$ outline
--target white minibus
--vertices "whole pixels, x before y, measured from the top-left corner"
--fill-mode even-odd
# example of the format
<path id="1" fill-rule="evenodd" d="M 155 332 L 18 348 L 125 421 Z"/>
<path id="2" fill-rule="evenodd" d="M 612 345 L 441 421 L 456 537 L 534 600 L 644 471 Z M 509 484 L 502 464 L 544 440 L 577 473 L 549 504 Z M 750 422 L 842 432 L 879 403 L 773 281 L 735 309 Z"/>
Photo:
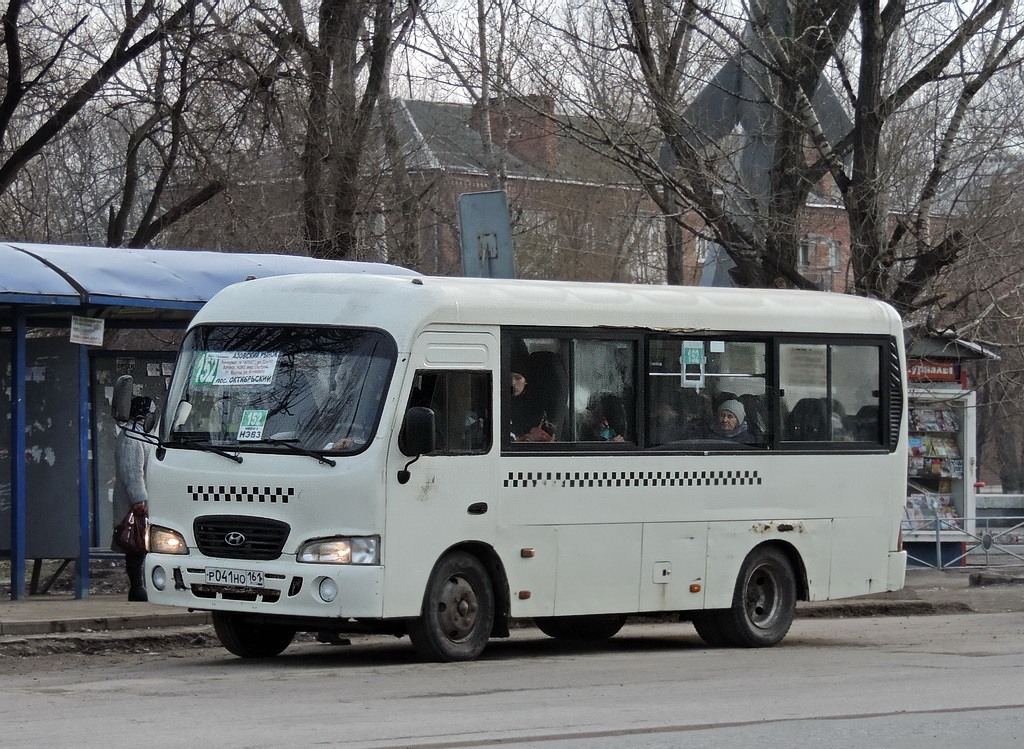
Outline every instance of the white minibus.
<path id="1" fill-rule="evenodd" d="M 268 657 L 284 651 L 297 632 L 406 634 L 421 657 L 444 662 L 475 658 L 492 637 L 507 637 L 513 620 L 532 620 L 545 635 L 571 639 L 612 637 L 630 616 L 677 614 L 710 646 L 770 647 L 786 636 L 799 600 L 825 600 L 900 589 L 907 563 L 899 533 L 906 477 L 905 359 L 900 318 L 882 302 L 833 293 L 452 278 L 320 274 L 250 280 L 220 291 L 193 319 L 180 350 L 148 475 L 150 528 L 146 576 L 151 602 L 210 612 L 221 644 L 240 657 Z"/>

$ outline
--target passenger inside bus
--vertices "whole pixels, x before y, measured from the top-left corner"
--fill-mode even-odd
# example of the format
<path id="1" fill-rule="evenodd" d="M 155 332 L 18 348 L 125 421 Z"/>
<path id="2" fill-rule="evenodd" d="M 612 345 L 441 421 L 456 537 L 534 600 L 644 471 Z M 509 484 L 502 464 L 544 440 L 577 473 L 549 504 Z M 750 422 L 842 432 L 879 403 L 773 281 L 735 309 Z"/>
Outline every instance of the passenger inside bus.
<path id="1" fill-rule="evenodd" d="M 588 406 L 581 419 L 581 440 L 586 441 L 623 442 L 628 439 L 626 435 L 626 412 L 621 397 L 611 393 L 604 393 L 590 398 Z"/>
<path id="2" fill-rule="evenodd" d="M 512 441 L 527 442 L 550 442 L 556 439 L 555 429 L 547 418 L 543 405 L 536 396 L 535 389 L 531 389 L 525 375 L 519 372 L 511 372 L 510 423 Z"/>
<path id="3" fill-rule="evenodd" d="M 730 399 L 721 403 L 716 412 L 716 420 L 710 427 L 710 435 L 712 439 L 726 440 L 742 444 L 750 444 L 753 440 L 746 421 L 746 414 L 744 406 L 738 400 Z"/>

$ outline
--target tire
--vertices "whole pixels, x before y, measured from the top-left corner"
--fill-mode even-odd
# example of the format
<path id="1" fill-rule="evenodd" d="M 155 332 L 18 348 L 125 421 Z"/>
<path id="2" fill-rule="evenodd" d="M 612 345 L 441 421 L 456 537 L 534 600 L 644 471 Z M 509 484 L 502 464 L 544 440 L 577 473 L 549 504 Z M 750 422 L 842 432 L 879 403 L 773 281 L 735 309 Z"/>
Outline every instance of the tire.
<path id="1" fill-rule="evenodd" d="M 243 658 L 265 658 L 277 656 L 289 646 L 294 638 L 296 632 L 289 628 L 248 623 L 242 614 L 216 611 L 211 614 L 215 631 L 223 647 L 233 654 Z"/>
<path id="2" fill-rule="evenodd" d="M 795 615 L 796 601 L 796 579 L 790 562 L 781 550 L 770 546 L 755 549 L 748 555 L 741 569 L 736 585 L 731 608 L 723 611 L 716 618 L 726 644 L 738 647 L 770 647 L 782 640 L 791 627 Z"/>
<path id="3" fill-rule="evenodd" d="M 487 572 L 477 558 L 465 552 L 454 552 L 443 557 L 435 566 L 428 581 L 420 616 L 409 625 L 409 634 L 413 645 L 420 656 L 427 660 L 443 662 L 472 660 L 482 652 L 488 641 L 493 627 L 495 614 L 493 586 Z"/>
<path id="4" fill-rule="evenodd" d="M 710 647 L 721 647 L 727 644 L 727 640 L 723 631 L 722 614 L 729 610 L 704 610 L 706 611 L 693 612 L 690 616 L 690 620 L 700 638 Z"/>
<path id="5" fill-rule="evenodd" d="M 625 623 L 627 618 L 626 614 L 614 614 L 612 615 L 592 615 L 549 617 L 537 617 L 533 620 L 540 631 L 546 635 L 555 638 L 573 640 L 600 640 L 610 638 L 617 634 Z"/>

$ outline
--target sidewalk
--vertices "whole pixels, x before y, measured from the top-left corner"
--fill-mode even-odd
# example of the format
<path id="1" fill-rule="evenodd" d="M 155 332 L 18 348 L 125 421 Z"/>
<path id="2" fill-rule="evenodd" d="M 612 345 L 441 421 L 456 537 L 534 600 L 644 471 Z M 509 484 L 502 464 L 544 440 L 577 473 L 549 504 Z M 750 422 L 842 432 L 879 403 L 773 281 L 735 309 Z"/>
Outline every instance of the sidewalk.
<path id="1" fill-rule="evenodd" d="M 0 600 L 0 656 L 7 645 L 26 638 L 43 639 L 67 638 L 77 640 L 105 633 L 121 633 L 121 637 L 150 640 L 163 636 L 181 637 L 183 633 L 209 630 L 210 614 L 146 603 L 129 603 L 123 593 L 94 595 L 78 600 L 66 594 L 30 596 L 18 601 Z M 1024 612 L 1024 570 L 1018 569 L 1013 572 L 976 571 L 960 568 L 944 571 L 914 568 L 907 571 L 907 583 L 904 590 L 835 601 L 800 603 L 797 612 L 798 617 L 898 616 L 969 613 Z"/>

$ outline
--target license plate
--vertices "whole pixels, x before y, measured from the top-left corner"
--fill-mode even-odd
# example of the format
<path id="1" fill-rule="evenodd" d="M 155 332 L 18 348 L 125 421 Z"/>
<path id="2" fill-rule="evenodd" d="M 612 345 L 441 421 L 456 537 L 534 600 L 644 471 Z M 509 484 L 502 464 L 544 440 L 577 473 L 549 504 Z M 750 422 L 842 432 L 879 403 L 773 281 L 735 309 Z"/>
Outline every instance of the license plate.
<path id="1" fill-rule="evenodd" d="M 264 575 L 262 571 L 219 568 L 205 568 L 205 580 L 207 584 L 228 586 L 251 587 L 264 587 Z"/>

